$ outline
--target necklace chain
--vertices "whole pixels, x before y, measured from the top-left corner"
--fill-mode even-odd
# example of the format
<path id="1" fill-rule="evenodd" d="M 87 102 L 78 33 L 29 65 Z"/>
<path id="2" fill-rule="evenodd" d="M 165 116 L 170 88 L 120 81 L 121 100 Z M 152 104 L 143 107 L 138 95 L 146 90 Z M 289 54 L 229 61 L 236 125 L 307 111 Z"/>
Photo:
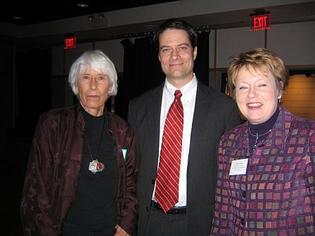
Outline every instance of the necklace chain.
<path id="1" fill-rule="evenodd" d="M 96 153 L 93 153 L 96 155 L 93 155 L 92 149 L 89 141 L 88 134 L 85 132 L 83 133 L 85 140 L 86 143 L 88 148 L 88 153 L 89 151 L 91 161 L 96 160 L 100 157 L 101 146 L 103 142 L 104 136 L 104 131 L 105 119 L 104 117 L 102 118 L 101 133 L 99 135 L 95 135 L 100 137 L 97 138 L 99 139 L 96 148 Z"/>
<path id="2" fill-rule="evenodd" d="M 258 132 L 255 134 L 252 133 L 250 128 L 248 128 L 248 131 L 251 136 L 255 137 L 255 142 L 253 147 L 255 148 L 258 142 L 258 139 L 261 137 L 266 135 L 271 132 L 272 129 L 270 129 L 264 133 L 260 134 Z"/>
<path id="3" fill-rule="evenodd" d="M 88 153 L 89 151 L 91 161 L 89 163 L 88 170 L 95 174 L 98 172 L 102 172 L 104 169 L 104 163 L 100 162 L 97 157 L 99 157 L 100 153 L 100 148 L 101 142 L 103 138 L 103 134 L 101 140 L 98 146 L 97 155 L 95 159 L 94 158 L 93 154 L 91 150 L 90 145 L 88 140 L 87 135 L 84 134 L 85 140 L 86 143 L 88 148 Z"/>
<path id="4" fill-rule="evenodd" d="M 88 149 L 89 155 L 92 162 L 94 160 L 94 156 L 91 150 L 91 148 L 86 134 L 84 134 L 85 139 Z M 98 149 L 99 151 L 99 146 Z"/>
<path id="5" fill-rule="evenodd" d="M 248 128 L 249 134 L 254 137 L 258 137 L 258 138 L 267 134 L 270 132 L 271 132 L 272 129 L 270 129 L 264 133 L 263 134 L 259 134 L 258 132 L 255 134 L 252 133 L 250 128 Z"/>

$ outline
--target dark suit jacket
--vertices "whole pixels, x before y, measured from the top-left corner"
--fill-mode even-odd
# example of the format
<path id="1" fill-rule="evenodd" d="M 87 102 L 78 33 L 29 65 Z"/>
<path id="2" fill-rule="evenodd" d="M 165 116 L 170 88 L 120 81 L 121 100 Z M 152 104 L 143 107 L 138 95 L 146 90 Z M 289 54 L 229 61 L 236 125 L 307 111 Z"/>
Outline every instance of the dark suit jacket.
<path id="1" fill-rule="evenodd" d="M 198 82 L 195 109 L 193 120 L 187 174 L 187 207 L 186 214 L 188 222 L 188 235 L 196 235 L 201 236 L 210 234 L 213 207 L 216 181 L 216 157 L 218 141 L 223 133 L 233 127 L 240 123 L 239 113 L 235 103 L 231 98 L 204 85 Z M 150 214 L 150 205 L 156 176 L 159 148 L 159 142 L 160 112 L 162 97 L 163 85 L 154 89 L 131 101 L 129 105 L 129 110 L 128 119 L 136 134 L 136 143 L 137 157 L 140 163 L 137 185 L 137 196 L 139 203 L 138 236 L 143 236 Z"/>

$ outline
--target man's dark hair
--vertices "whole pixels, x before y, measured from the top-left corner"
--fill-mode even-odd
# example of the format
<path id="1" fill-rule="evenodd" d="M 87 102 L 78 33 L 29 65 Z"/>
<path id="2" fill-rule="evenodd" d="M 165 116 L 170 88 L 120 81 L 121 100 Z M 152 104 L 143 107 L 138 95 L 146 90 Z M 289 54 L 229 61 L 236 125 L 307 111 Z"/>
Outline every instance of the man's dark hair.
<path id="1" fill-rule="evenodd" d="M 195 48 L 197 45 L 197 34 L 191 25 L 187 22 L 183 20 L 173 18 L 165 21 L 165 22 L 161 24 L 159 28 L 155 34 L 154 39 L 155 45 L 157 50 L 159 50 L 159 38 L 160 36 L 165 30 L 170 29 L 176 29 L 183 30 L 187 32 L 189 36 L 189 38 L 192 48 Z"/>

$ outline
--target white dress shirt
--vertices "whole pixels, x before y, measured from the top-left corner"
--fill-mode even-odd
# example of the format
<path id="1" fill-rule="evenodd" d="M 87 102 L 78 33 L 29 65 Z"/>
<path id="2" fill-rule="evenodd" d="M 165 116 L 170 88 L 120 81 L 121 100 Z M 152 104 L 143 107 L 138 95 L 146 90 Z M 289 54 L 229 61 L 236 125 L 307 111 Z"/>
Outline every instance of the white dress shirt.
<path id="1" fill-rule="evenodd" d="M 179 202 L 174 206 L 186 206 L 187 192 L 187 171 L 188 159 L 190 143 L 192 124 L 194 113 L 195 103 L 197 88 L 197 80 L 194 73 L 192 81 L 191 81 L 180 89 L 182 95 L 181 99 L 184 111 L 184 124 L 183 133 L 182 148 L 180 168 L 179 189 Z M 160 126 L 159 149 L 159 159 L 160 155 L 161 145 L 164 127 L 165 122 L 168 111 L 171 105 L 174 100 L 174 92 L 178 89 L 175 87 L 166 80 L 163 90 L 160 119 Z M 155 188 L 154 187 L 153 198 L 154 199 Z"/>

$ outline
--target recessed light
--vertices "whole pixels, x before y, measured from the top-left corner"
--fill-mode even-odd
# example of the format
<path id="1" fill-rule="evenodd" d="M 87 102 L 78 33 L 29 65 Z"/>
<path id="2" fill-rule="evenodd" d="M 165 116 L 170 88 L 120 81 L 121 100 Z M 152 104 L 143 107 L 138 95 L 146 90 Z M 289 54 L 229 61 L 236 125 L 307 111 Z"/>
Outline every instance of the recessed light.
<path id="1" fill-rule="evenodd" d="M 81 8 L 88 8 L 89 6 L 87 3 L 83 2 L 78 2 L 76 5 Z"/>
<path id="2" fill-rule="evenodd" d="M 12 19 L 17 20 L 22 20 L 24 18 L 20 16 L 12 16 Z"/>

